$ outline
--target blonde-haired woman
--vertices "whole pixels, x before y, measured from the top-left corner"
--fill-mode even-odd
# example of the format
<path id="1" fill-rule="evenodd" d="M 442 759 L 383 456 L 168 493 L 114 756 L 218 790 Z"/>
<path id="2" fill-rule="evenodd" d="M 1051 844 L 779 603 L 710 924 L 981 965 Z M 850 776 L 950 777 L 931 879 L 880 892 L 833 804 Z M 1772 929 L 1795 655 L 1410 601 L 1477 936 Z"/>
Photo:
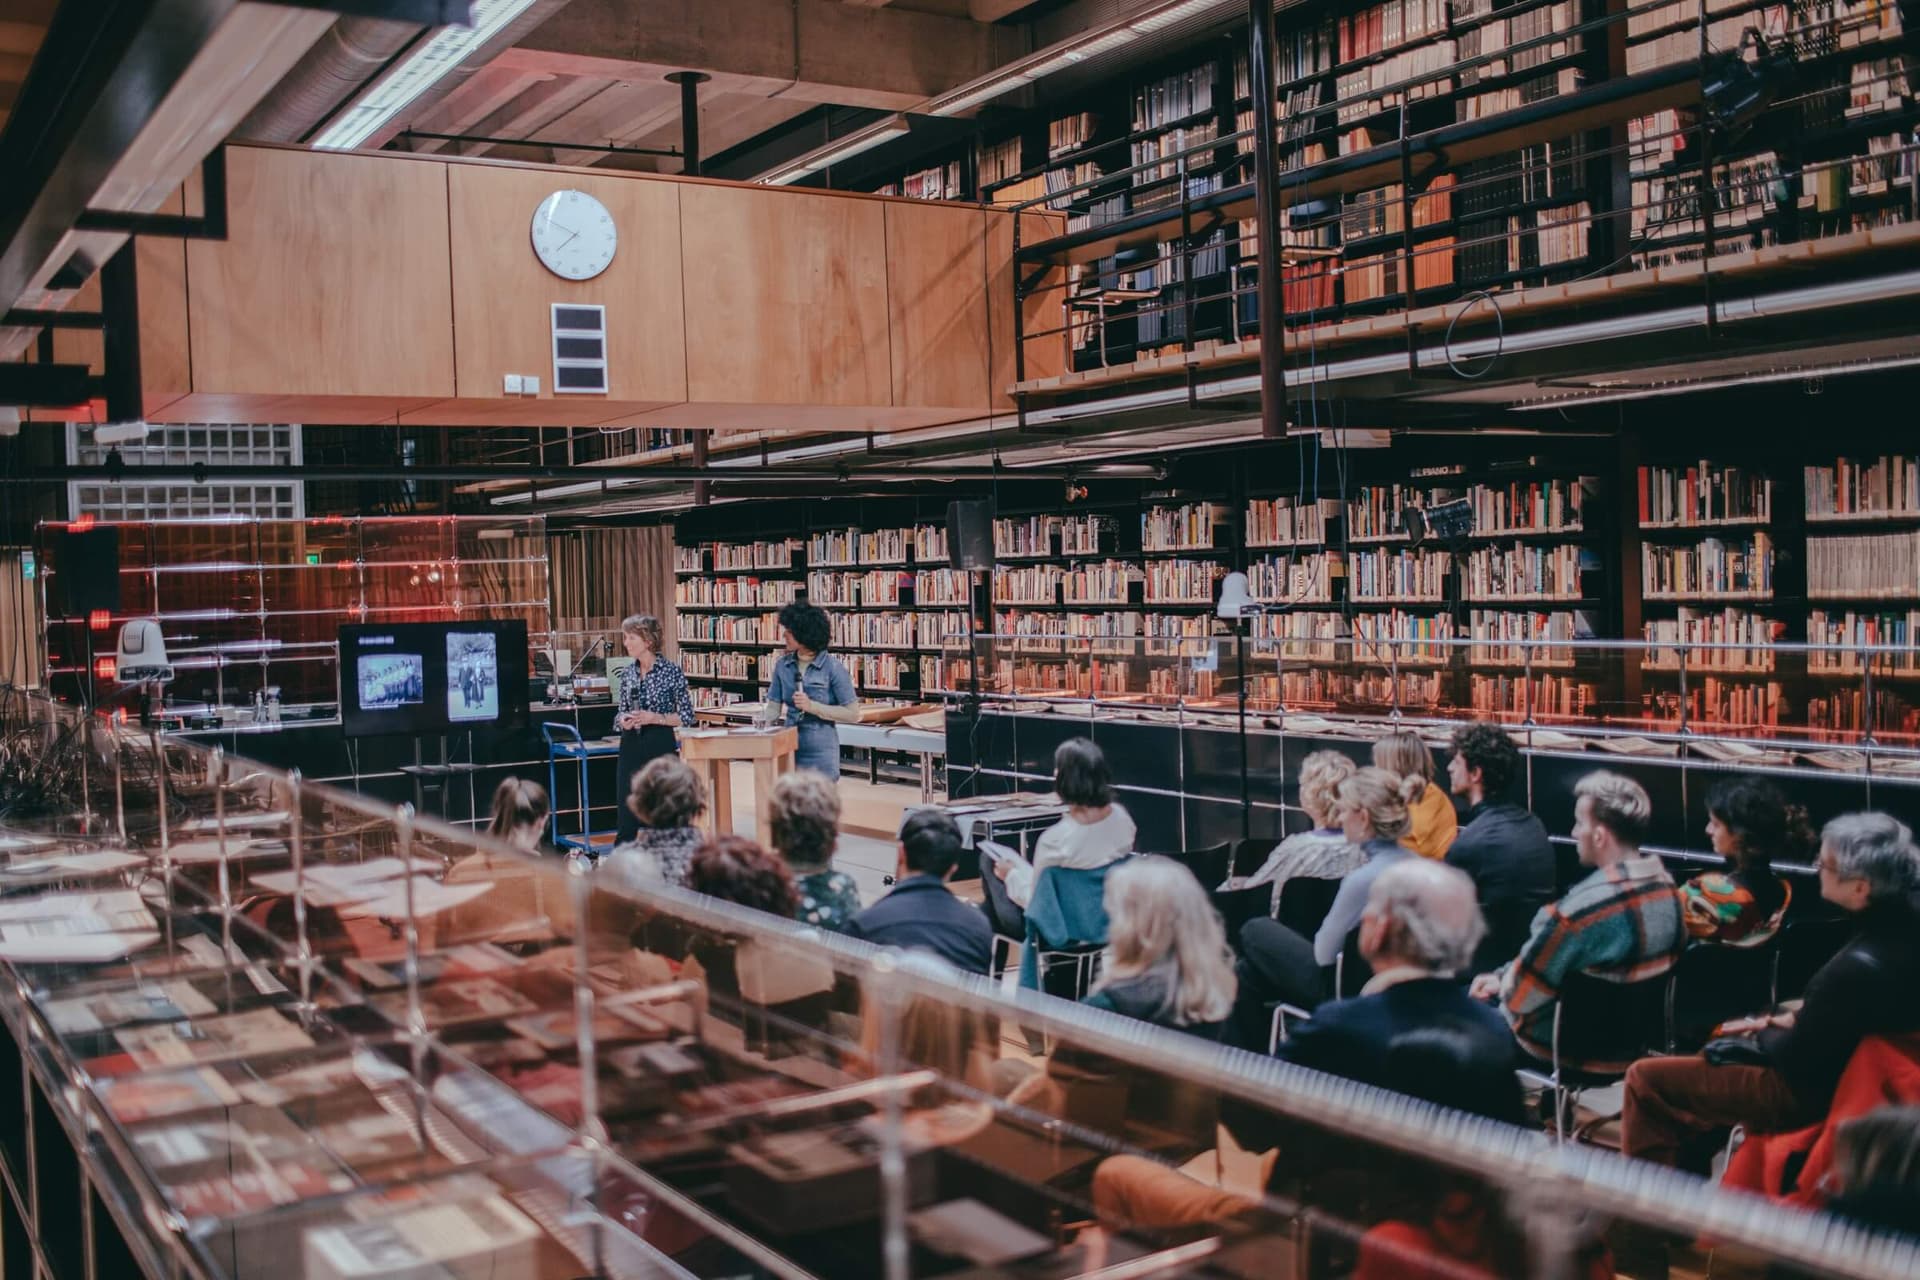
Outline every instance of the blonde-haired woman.
<path id="1" fill-rule="evenodd" d="M 1418 778 L 1425 784 L 1411 803 L 1411 830 L 1400 839 L 1402 844 L 1414 852 L 1431 859 L 1443 859 L 1457 834 L 1458 820 L 1450 797 L 1435 781 L 1436 772 L 1430 748 L 1418 733 L 1401 729 L 1378 739 L 1372 746 L 1373 765 L 1405 779 Z"/>
<path id="2" fill-rule="evenodd" d="M 1188 869 L 1159 855 L 1131 858 L 1115 867 L 1105 882 L 1104 899 L 1110 925 L 1101 979 L 1085 1003 L 1158 1025 L 1217 1039 L 1232 1008 L 1236 987 L 1232 956 L 1222 924 L 1206 892 Z"/>
<path id="3" fill-rule="evenodd" d="M 1363 864 L 1365 855 L 1348 841 L 1336 818 L 1338 787 L 1359 768 L 1350 758 L 1336 751 L 1317 751 L 1306 757 L 1301 766 L 1298 783 L 1298 803 L 1314 824 L 1312 829 L 1286 837 L 1257 871 L 1234 887 L 1247 888 L 1272 883 L 1276 910 L 1281 886 L 1292 878 L 1340 879 Z"/>
<path id="4" fill-rule="evenodd" d="M 1314 939 L 1314 959 L 1322 966 L 1332 966 L 1344 947 L 1348 934 L 1359 925 L 1373 881 L 1390 865 L 1412 854 L 1401 842 L 1412 827 L 1410 806 L 1420 795 L 1424 781 L 1416 777 L 1401 777 L 1375 766 L 1357 770 L 1338 790 L 1337 813 L 1347 839 L 1366 855 L 1366 863 L 1343 879 L 1333 904 Z"/>

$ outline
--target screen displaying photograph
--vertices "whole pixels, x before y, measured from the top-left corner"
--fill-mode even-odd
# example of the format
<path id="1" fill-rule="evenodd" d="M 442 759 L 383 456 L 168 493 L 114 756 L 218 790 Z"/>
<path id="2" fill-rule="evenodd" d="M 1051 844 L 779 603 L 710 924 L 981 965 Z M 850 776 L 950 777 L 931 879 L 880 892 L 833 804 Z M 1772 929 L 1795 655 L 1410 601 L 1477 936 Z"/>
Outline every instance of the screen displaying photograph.
<path id="1" fill-rule="evenodd" d="M 490 721 L 498 718 L 500 713 L 500 689 L 497 635 L 491 631 L 479 632 L 449 631 L 446 638 L 448 717 L 453 722 Z"/>
<path id="2" fill-rule="evenodd" d="M 422 704 L 424 700 L 425 680 L 424 658 L 420 654 L 400 653 L 361 654 L 357 664 L 360 709 L 368 711 Z"/>

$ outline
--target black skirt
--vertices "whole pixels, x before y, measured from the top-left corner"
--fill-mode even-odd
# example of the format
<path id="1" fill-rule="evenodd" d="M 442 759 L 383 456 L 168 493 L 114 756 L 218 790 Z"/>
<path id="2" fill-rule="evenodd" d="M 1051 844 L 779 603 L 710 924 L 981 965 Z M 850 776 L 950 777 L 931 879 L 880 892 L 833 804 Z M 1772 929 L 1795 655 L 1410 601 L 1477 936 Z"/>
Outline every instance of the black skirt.
<path id="1" fill-rule="evenodd" d="M 634 839 L 639 829 L 639 823 L 628 802 L 635 774 L 655 758 L 665 755 L 677 754 L 677 742 L 672 727 L 663 725 L 648 725 L 635 730 L 625 730 L 620 734 L 615 793 L 617 842 L 623 843 Z"/>

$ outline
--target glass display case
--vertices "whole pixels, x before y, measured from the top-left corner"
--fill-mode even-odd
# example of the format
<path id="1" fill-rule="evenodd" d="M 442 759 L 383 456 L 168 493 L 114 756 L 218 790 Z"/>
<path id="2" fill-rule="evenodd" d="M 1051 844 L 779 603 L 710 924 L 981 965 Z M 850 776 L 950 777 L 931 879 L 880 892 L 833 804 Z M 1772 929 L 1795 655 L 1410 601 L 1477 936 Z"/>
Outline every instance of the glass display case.
<path id="1" fill-rule="evenodd" d="M 229 727 L 268 718 L 331 718 L 338 703 L 337 634 L 343 624 L 524 618 L 532 645 L 549 630 L 548 561 L 543 519 L 535 518 L 324 518 L 299 520 L 194 519 L 130 523 L 83 521 L 42 525 L 35 533 L 43 600 L 57 606 L 44 612 L 45 671 L 52 691 L 99 705 L 117 693 L 111 662 L 122 623 L 139 617 L 159 620 L 175 676 L 167 689 L 168 702 L 182 714 Z M 56 608 L 67 595 L 62 576 L 93 569 L 62 565 L 70 546 L 67 534 L 110 530 L 117 539 L 118 607 L 61 614 Z"/>
<path id="2" fill-rule="evenodd" d="M 0 791 L 9 819 L 0 837 L 0 1072 L 0 1246 L 6 1267 L 64 1277 L 506 1277 L 1098 1277 L 1404 1274 L 1408 1253 L 1431 1262 L 1436 1213 L 1476 1220 L 1478 1258 L 1498 1274 L 1592 1275 L 1607 1226 L 1800 1274 L 1887 1280 L 1920 1267 L 1914 1246 L 1654 1169 L 1029 992 L 1009 996 L 998 985 L 708 898 L 575 870 L 362 798 L 65 707 L 12 695 L 0 707 Z M 1282 1148 L 1272 1169 L 1223 1189 L 1191 1181 L 1182 1164 L 1211 1179 L 1223 1125 L 1248 1149 Z M 1212 1207 L 1179 1223 L 1146 1208 L 1169 1177 L 1180 1195 L 1202 1187 Z"/>

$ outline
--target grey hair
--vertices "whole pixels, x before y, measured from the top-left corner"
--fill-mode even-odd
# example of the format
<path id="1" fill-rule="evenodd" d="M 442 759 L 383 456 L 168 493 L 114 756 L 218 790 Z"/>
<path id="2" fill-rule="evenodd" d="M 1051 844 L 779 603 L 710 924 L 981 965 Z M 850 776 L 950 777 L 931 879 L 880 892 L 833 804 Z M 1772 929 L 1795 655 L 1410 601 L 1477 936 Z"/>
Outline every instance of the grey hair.
<path id="1" fill-rule="evenodd" d="M 805 875 L 828 869 L 836 846 L 842 806 L 834 782 L 815 770 L 798 769 L 778 776 L 768 795 L 768 842 L 797 874 Z"/>
<path id="2" fill-rule="evenodd" d="M 1889 815 L 1873 811 L 1841 815 L 1824 824 L 1821 835 L 1822 848 L 1831 853 L 1834 873 L 1842 879 L 1856 879 L 1868 882 L 1870 898 L 1877 900 L 1907 894 L 1920 880 L 1920 852 L 1914 848 L 1911 828 Z"/>
<path id="3" fill-rule="evenodd" d="M 1410 858 L 1393 863 L 1377 877 L 1371 886 L 1366 909 L 1386 917 L 1393 953 L 1438 973 L 1456 974 L 1466 970 L 1487 930 L 1471 877 L 1454 866 L 1422 858 Z"/>
<path id="4" fill-rule="evenodd" d="M 1222 1021 L 1231 1010 L 1237 989 L 1233 958 L 1222 921 L 1204 888 L 1188 868 L 1166 857 L 1146 855 L 1128 858 L 1112 868 L 1105 881 L 1104 902 L 1109 918 L 1109 938 L 1099 990 L 1113 981 L 1160 969 L 1171 970 L 1170 1012 L 1175 1023 L 1184 1026 Z"/>

